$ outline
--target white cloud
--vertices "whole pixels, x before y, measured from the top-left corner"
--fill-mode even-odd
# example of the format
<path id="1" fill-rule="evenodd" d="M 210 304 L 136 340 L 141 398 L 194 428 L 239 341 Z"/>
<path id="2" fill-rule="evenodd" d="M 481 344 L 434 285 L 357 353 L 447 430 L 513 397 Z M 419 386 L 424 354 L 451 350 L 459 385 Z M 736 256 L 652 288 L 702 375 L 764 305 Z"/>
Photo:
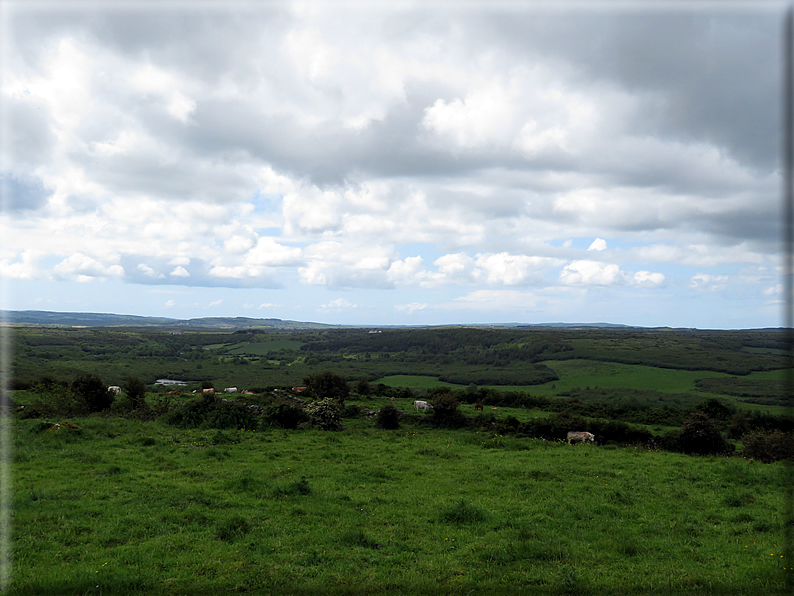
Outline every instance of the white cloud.
<path id="1" fill-rule="evenodd" d="M 163 274 L 159 273 L 149 266 L 144 263 L 139 263 L 137 269 L 141 271 L 144 275 L 150 278 L 156 279 L 165 277 Z"/>
<path id="2" fill-rule="evenodd" d="M 218 299 L 220 300 L 213 301 L 208 304 L 209 308 L 210 307 L 220 306 L 223 301 L 223 299 Z"/>
<path id="3" fill-rule="evenodd" d="M 165 304 L 166 307 L 173 307 L 175 303 L 173 299 L 169 299 Z"/>
<path id="4" fill-rule="evenodd" d="M 559 277 L 559 282 L 564 285 L 600 285 L 605 286 L 622 284 L 626 282 L 626 274 L 621 271 L 618 265 L 586 260 L 577 260 L 565 266 Z"/>
<path id="5" fill-rule="evenodd" d="M 171 276 L 184 277 L 189 277 L 190 275 L 188 271 L 181 266 L 177 266 L 172 270 L 170 274 Z"/>
<path id="6" fill-rule="evenodd" d="M 338 298 L 331 301 L 327 304 L 321 306 L 322 310 L 328 311 L 332 310 L 337 311 L 355 308 L 359 306 L 343 298 Z"/>
<path id="7" fill-rule="evenodd" d="M 725 289 L 730 281 L 730 277 L 723 275 L 714 275 L 703 273 L 698 273 L 690 278 L 689 286 L 696 289 L 707 290 L 712 292 L 716 292 Z"/>
<path id="8" fill-rule="evenodd" d="M 606 241 L 600 238 L 596 238 L 587 249 L 589 251 L 591 250 L 602 251 L 606 249 L 607 245 Z"/>
<path id="9" fill-rule="evenodd" d="M 416 311 L 425 309 L 429 306 L 425 303 L 412 302 L 412 303 L 394 306 L 395 310 L 405 312 L 409 315 Z"/>
<path id="10" fill-rule="evenodd" d="M 54 271 L 57 275 L 66 276 L 77 276 L 78 281 L 89 281 L 96 277 L 122 277 L 124 274 L 124 269 L 119 265 L 111 265 L 107 266 L 92 258 L 81 253 L 77 253 L 60 262 L 54 267 Z"/>

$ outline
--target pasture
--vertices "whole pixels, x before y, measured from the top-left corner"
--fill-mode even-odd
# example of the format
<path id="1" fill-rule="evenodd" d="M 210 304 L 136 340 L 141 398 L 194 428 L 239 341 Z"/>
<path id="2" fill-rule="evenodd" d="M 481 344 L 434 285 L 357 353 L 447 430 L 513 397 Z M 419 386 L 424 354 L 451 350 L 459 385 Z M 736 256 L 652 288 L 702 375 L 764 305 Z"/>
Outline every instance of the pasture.
<path id="1" fill-rule="evenodd" d="M 500 436 L 485 429 L 449 431 L 404 422 L 400 430 L 382 431 L 366 418 L 345 419 L 344 432 L 264 430 L 182 430 L 156 422 L 143 422 L 95 415 L 51 431 L 40 419 L 13 422 L 13 574 L 9 594 L 362 594 L 782 594 L 793 562 L 782 559 L 783 465 L 763 465 L 738 458 L 702 458 L 632 447 L 606 447 Z"/>

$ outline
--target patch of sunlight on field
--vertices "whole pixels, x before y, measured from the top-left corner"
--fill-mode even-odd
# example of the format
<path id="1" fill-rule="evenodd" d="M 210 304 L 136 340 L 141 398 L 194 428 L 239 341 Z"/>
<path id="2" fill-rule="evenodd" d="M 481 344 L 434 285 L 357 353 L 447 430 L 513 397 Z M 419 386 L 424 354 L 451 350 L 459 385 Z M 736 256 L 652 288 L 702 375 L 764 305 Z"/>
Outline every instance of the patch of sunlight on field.
<path id="1" fill-rule="evenodd" d="M 574 360 L 556 361 L 550 360 L 543 362 L 557 373 L 559 380 L 531 387 L 532 392 L 540 394 L 561 392 L 575 388 L 596 387 L 604 389 L 617 388 L 626 388 L 674 393 L 695 392 L 695 380 L 708 377 L 729 377 L 727 373 L 708 371 L 687 371 L 652 367 L 641 365 L 633 365 L 587 360 Z"/>

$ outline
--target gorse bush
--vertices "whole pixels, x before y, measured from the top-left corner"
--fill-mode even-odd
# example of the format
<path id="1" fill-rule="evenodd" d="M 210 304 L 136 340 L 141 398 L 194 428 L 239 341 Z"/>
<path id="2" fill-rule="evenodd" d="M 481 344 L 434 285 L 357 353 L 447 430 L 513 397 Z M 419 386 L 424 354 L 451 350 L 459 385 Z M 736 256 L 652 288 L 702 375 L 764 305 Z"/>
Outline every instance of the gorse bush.
<path id="1" fill-rule="evenodd" d="M 338 431 L 342 430 L 341 417 L 341 408 L 339 403 L 336 399 L 329 397 L 312 403 L 306 406 L 305 410 L 313 427 L 323 430 Z"/>

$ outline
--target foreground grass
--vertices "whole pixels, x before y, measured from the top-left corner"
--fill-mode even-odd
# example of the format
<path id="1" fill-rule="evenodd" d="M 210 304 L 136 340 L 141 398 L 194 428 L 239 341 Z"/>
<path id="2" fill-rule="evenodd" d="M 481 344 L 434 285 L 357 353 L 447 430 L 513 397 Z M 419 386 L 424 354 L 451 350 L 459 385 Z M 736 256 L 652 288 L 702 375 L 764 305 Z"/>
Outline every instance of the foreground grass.
<path id="1" fill-rule="evenodd" d="M 612 449 L 497 436 L 486 432 L 428 430 L 406 426 L 400 431 L 378 431 L 367 420 L 348 421 L 342 434 L 313 431 L 182 431 L 157 424 L 93 417 L 74 421 L 83 432 L 42 430 L 40 420 L 15 422 L 13 573 L 10 594 L 218 594 L 235 592 L 309 594 L 638 594 L 784 594 L 784 579 L 791 566 L 781 556 L 783 493 L 781 467 L 735 459 L 708 459 L 630 448 Z"/>

